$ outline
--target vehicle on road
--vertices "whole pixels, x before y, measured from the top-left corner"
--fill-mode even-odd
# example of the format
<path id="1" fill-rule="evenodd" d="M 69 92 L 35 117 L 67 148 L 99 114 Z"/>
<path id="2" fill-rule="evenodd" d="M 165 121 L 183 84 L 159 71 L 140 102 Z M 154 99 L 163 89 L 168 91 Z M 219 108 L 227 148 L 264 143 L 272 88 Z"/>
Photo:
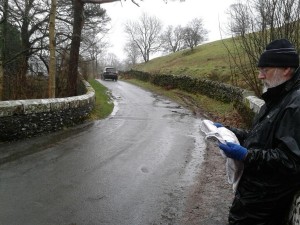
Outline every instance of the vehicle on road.
<path id="1" fill-rule="evenodd" d="M 116 81 L 118 80 L 118 73 L 115 67 L 105 67 L 101 76 L 101 77 L 103 80 L 110 79 Z"/>

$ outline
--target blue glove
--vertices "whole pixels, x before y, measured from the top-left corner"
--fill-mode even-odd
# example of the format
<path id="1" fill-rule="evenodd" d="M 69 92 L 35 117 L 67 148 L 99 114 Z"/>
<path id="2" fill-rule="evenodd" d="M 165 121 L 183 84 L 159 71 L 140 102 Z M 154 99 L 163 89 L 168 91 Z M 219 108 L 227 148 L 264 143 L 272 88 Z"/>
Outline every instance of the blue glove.
<path id="1" fill-rule="evenodd" d="M 248 152 L 248 150 L 240 145 L 230 142 L 226 142 L 226 144 L 221 143 L 219 144 L 219 148 L 222 149 L 227 157 L 238 160 L 244 160 Z"/>
<path id="2" fill-rule="evenodd" d="M 220 123 L 216 123 L 218 122 L 212 124 L 218 128 L 221 127 L 225 127 Z"/>

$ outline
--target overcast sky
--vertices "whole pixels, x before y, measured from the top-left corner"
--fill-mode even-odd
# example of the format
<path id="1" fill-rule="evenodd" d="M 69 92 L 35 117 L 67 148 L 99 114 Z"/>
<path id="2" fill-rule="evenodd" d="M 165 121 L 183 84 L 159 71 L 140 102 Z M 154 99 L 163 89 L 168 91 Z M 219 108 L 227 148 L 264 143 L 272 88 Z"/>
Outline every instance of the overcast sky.
<path id="1" fill-rule="evenodd" d="M 185 26 L 190 21 L 195 18 L 200 18 L 203 20 L 204 28 L 209 31 L 208 36 L 209 42 L 221 39 L 219 26 L 221 29 L 225 29 L 227 18 L 226 11 L 233 2 L 234 4 L 234 0 L 185 0 L 185 2 L 175 1 L 171 1 L 169 0 L 167 4 L 162 0 L 135 0 L 141 6 L 138 7 L 129 0 L 123 1 L 122 2 L 118 2 L 103 4 L 102 7 L 106 9 L 108 15 L 111 19 L 111 29 L 107 37 L 112 46 L 108 51 L 115 54 L 122 61 L 125 57 L 123 51 L 124 45 L 126 41 L 126 37 L 124 33 L 124 23 L 129 20 L 132 21 L 137 21 L 143 12 L 144 12 L 151 16 L 155 16 L 163 21 L 164 28 L 168 25 L 180 25 Z"/>

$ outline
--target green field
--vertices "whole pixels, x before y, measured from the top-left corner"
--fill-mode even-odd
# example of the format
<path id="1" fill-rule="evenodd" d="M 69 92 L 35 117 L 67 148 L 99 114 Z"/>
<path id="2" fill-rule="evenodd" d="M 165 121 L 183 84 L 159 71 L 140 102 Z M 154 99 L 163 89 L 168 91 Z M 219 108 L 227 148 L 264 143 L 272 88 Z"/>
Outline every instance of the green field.
<path id="1" fill-rule="evenodd" d="M 164 56 L 153 59 L 146 63 L 142 63 L 136 66 L 132 69 L 153 73 L 158 73 L 180 75 L 188 75 L 194 77 L 208 78 L 214 80 L 219 80 L 223 82 L 226 82 L 230 80 L 230 66 L 228 54 L 227 50 L 224 44 L 226 44 L 226 46 L 230 46 L 232 43 L 231 39 L 226 39 L 203 44 L 198 46 L 192 51 L 189 49 L 184 50 Z"/>

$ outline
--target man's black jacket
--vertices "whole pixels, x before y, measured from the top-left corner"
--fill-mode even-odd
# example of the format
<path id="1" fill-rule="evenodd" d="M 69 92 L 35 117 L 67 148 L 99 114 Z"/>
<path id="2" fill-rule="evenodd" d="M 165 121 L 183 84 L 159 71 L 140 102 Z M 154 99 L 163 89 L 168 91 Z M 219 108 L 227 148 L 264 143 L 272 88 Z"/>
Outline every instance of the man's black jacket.
<path id="1" fill-rule="evenodd" d="M 241 203 L 247 205 L 254 203 L 264 203 L 273 202 L 275 207 L 276 203 L 300 190 L 300 91 L 299 68 L 295 73 L 292 79 L 276 87 L 268 89 L 262 96 L 265 102 L 259 113 L 254 120 L 253 128 L 249 131 L 230 128 L 237 136 L 242 146 L 248 149 L 248 154 L 244 162 L 244 171 L 238 187 L 238 193 Z"/>

